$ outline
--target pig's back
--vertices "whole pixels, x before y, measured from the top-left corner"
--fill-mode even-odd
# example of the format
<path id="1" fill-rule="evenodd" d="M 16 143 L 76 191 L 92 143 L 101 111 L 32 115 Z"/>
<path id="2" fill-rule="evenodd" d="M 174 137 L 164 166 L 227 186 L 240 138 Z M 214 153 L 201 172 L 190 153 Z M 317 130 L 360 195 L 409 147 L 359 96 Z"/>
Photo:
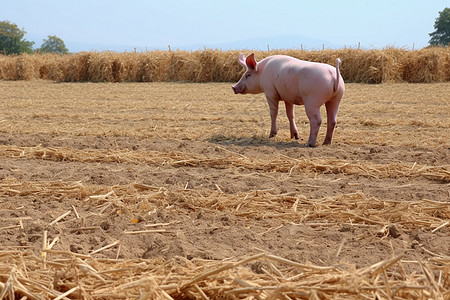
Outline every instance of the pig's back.
<path id="1" fill-rule="evenodd" d="M 315 77 L 319 75 L 324 75 L 330 72 L 336 72 L 334 67 L 330 65 L 322 63 L 313 62 L 301 60 L 293 57 L 282 55 L 276 55 L 268 57 L 262 61 L 267 60 L 265 67 L 270 73 L 277 74 L 285 74 L 288 76 L 296 76 L 294 75 L 305 77 L 303 76 L 309 77 L 307 76 Z"/>
<path id="2" fill-rule="evenodd" d="M 323 93 L 327 95 L 332 92 L 334 82 L 334 78 L 336 71 L 334 67 L 327 64 L 305 61 L 288 56 L 276 55 L 268 58 L 265 68 L 266 82 L 271 81 L 282 98 L 301 98 L 307 94 Z M 302 101 L 292 99 L 290 102 L 297 104 Z"/>

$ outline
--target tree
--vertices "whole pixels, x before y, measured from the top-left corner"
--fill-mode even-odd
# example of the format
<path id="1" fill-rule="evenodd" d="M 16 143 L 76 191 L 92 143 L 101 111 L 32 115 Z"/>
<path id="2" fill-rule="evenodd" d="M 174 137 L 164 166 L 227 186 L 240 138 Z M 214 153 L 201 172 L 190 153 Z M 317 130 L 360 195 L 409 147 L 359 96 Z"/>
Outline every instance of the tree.
<path id="1" fill-rule="evenodd" d="M 59 53 L 63 54 L 68 53 L 68 50 L 65 45 L 64 41 L 56 36 L 48 36 L 48 39 L 44 39 L 42 44 L 41 47 L 37 50 L 43 53 Z"/>
<path id="2" fill-rule="evenodd" d="M 0 21 L 0 53 L 9 54 L 19 54 L 24 52 L 27 53 L 32 53 L 32 47 L 35 42 L 28 41 L 23 38 L 26 33 L 23 29 L 19 29 L 17 25 L 12 23 L 8 21 Z"/>
<path id="3" fill-rule="evenodd" d="M 436 46 L 438 45 L 442 45 L 446 46 L 450 44 L 450 8 L 445 8 L 443 11 L 439 12 L 439 16 L 436 18 L 435 22 L 434 27 L 436 30 L 428 35 L 432 36 L 431 37 L 430 42 L 429 40 L 430 45 Z"/>

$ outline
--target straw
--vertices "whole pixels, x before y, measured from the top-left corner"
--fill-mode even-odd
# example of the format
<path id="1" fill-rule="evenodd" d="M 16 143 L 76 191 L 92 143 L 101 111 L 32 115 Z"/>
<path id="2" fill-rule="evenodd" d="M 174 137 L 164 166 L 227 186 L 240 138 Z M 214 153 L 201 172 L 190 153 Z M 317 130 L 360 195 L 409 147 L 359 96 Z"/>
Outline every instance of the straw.
<path id="1" fill-rule="evenodd" d="M 126 53 L 117 53 L 109 51 L 101 52 L 84 52 L 66 55 L 48 54 L 23 54 L 16 56 L 0 56 L 0 80 L 27 80 L 42 79 L 60 81 L 124 82 L 146 82 L 169 81 L 198 82 L 230 82 L 237 81 L 241 75 L 243 70 L 237 60 L 240 53 L 249 54 L 254 52 L 258 61 L 268 56 L 279 54 L 292 56 L 303 60 L 319 62 L 334 65 L 336 58 L 340 57 L 342 61 L 341 72 L 346 82 L 380 83 L 389 82 L 440 82 L 450 80 L 448 47 L 435 47 L 412 51 L 388 47 L 382 50 L 374 49 L 369 50 L 353 49 L 330 49 L 307 51 L 295 49 L 275 50 L 268 51 L 234 50 L 225 51 L 208 49 L 200 51 L 154 51 Z"/>
<path id="2" fill-rule="evenodd" d="M 390 258 L 361 269 L 345 266 L 326 267 L 295 262 L 273 254 L 263 253 L 237 259 L 226 259 L 222 261 L 196 260 L 186 261 L 175 258 L 170 260 L 152 259 L 123 260 L 119 259 L 95 259 L 89 256 L 74 258 L 75 253 L 50 250 L 45 270 L 42 261 L 29 252 L 10 251 L 0 257 L 0 264 L 7 260 L 15 263 L 16 267 L 3 268 L 0 278 L 5 278 L 5 283 L 0 283 L 1 295 L 16 293 L 16 297 L 27 297 L 31 299 L 39 299 L 43 295 L 61 299 L 77 292 L 92 298 L 133 298 L 146 297 L 152 299 L 174 299 L 182 297 L 193 297 L 203 299 L 214 299 L 224 295 L 240 298 L 268 298 L 277 296 L 277 298 L 315 297 L 324 298 L 374 298 L 376 295 L 398 299 L 420 298 L 422 295 L 436 299 L 445 299 L 448 295 L 450 268 L 450 258 L 432 257 L 426 261 L 402 261 L 403 255 Z M 416 264 L 421 271 L 403 271 L 406 282 L 401 279 L 395 270 L 399 268 L 403 269 L 404 264 Z M 76 276 L 67 276 L 57 285 L 50 284 L 59 275 L 73 269 L 75 265 L 79 271 Z M 264 266 L 262 273 L 255 273 L 250 266 L 256 262 Z M 23 268 L 27 268 L 27 275 L 25 278 Z"/>
<path id="3" fill-rule="evenodd" d="M 33 147 L 23 147 L 0 145 L 0 155 L 5 157 L 24 158 L 36 158 L 59 161 L 100 162 L 125 162 L 138 164 L 142 163 L 160 165 L 207 167 L 219 168 L 223 166 L 234 166 L 254 170 L 276 171 L 291 174 L 295 172 L 306 172 L 357 175 L 374 178 L 421 177 L 434 181 L 450 183 L 450 165 L 434 166 L 420 165 L 416 163 L 397 163 L 378 164 L 367 161 L 354 161 L 320 158 L 312 158 L 292 159 L 283 155 L 270 161 L 253 159 L 240 159 L 235 156 L 230 156 L 209 158 L 198 154 L 190 154 L 174 152 L 145 151 L 147 152 L 108 149 L 94 150 L 81 150 L 55 147 L 51 148 L 39 146 Z M 163 187 L 155 187 L 136 184 L 136 188 L 163 191 Z M 91 195 L 92 199 L 106 198 L 114 194 L 112 190 L 103 195 Z M 314 185 L 303 185 L 307 187 L 318 188 Z M 188 189 L 189 182 L 187 182 L 184 189 Z M 180 156 L 185 159 L 179 160 Z"/>

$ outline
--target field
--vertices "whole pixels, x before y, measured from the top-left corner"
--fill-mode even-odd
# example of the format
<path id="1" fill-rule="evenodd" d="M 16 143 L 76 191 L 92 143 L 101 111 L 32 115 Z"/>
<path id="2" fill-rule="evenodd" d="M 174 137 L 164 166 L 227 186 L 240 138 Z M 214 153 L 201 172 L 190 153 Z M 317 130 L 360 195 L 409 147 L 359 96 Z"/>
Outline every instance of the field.
<path id="1" fill-rule="evenodd" d="M 303 107 L 296 107 L 296 120 L 301 138 L 298 142 L 289 140 L 289 128 L 283 105 L 279 115 L 279 133 L 275 139 L 268 139 L 270 120 L 268 108 L 263 95 L 234 95 L 228 83 L 70 83 L 34 80 L 30 81 L 0 81 L 0 299 L 80 298 L 91 299 L 187 299 L 450 299 L 450 83 L 417 84 L 389 83 L 375 85 L 348 83 L 340 109 L 333 145 L 305 148 L 309 127 Z M 326 122 L 324 118 L 318 141 L 324 140 Z"/>

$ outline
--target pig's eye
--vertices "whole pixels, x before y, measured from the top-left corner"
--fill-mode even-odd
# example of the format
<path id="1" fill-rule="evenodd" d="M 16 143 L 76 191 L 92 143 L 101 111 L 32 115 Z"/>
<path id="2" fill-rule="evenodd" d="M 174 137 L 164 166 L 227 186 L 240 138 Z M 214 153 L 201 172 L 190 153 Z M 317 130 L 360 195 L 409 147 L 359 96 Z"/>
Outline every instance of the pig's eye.
<path id="1" fill-rule="evenodd" d="M 245 76 L 245 78 L 247 78 L 251 76 L 251 73 L 246 73 Z"/>

